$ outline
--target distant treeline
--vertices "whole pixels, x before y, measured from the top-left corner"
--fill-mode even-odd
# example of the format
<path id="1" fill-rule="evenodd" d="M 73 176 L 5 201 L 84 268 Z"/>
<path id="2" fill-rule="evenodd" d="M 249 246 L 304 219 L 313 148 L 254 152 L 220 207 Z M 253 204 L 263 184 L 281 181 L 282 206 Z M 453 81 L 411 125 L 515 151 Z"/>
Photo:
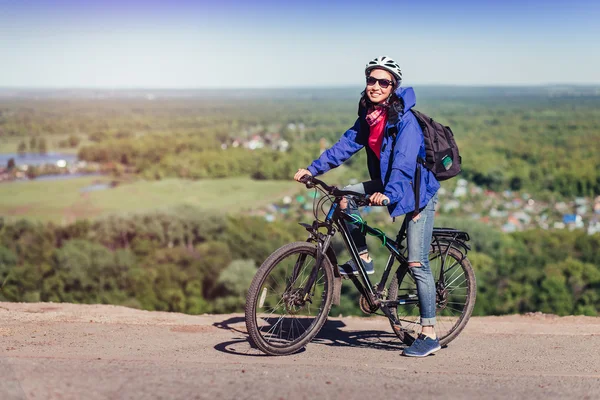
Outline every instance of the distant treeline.
<path id="1" fill-rule="evenodd" d="M 168 177 L 176 177 L 192 179 L 235 177 L 238 176 L 250 176 L 256 179 L 290 179 L 298 168 L 302 167 L 313 154 L 318 154 L 318 147 L 314 145 L 296 146 L 286 152 L 269 149 L 250 150 L 242 148 L 230 148 L 223 150 L 216 144 L 210 145 L 211 139 L 198 136 L 178 137 L 167 139 L 163 137 L 148 137 L 143 140 L 129 139 L 115 139 L 104 141 L 95 145 L 83 147 L 79 152 L 79 157 L 84 160 L 112 165 L 112 170 L 116 173 L 131 171 L 147 179 L 160 179 Z"/>
<path id="2" fill-rule="evenodd" d="M 272 100 L 259 90 L 254 98 L 250 92 L 241 97 L 159 98 L 152 101 L 136 99 L 77 100 L 41 100 L 34 103 L 18 99 L 0 102 L 0 137 L 22 138 L 19 151 L 45 151 L 49 148 L 78 147 L 81 159 L 112 164 L 115 173 L 126 171 L 154 179 L 172 176 L 196 179 L 243 175 L 267 179 L 288 179 L 291 172 L 307 164 L 319 155 L 320 139 L 332 145 L 355 120 L 359 93 L 348 90 L 330 91 L 303 91 L 274 93 Z M 591 96 L 587 88 L 504 88 L 427 88 L 417 89 L 417 108 L 451 127 L 461 148 L 465 178 L 492 190 L 515 189 L 546 196 L 587 196 L 600 194 L 600 96 Z M 221 146 L 249 139 L 256 135 L 264 138 L 272 134 L 290 143 L 286 153 L 268 148 L 253 150 Z M 364 176 L 363 163 L 355 163 L 353 168 L 357 175 Z"/>
<path id="3" fill-rule="evenodd" d="M 296 223 L 267 223 L 263 219 L 240 216 L 219 216 L 188 208 L 129 216 L 114 216 L 95 221 L 80 221 L 68 226 L 34 223 L 23 220 L 8 224 L 0 223 L 0 277 L 2 288 L 0 299 L 11 301 L 41 301 L 118 304 L 149 310 L 177 311 L 194 314 L 210 312 L 219 313 L 243 310 L 246 291 L 257 267 L 276 248 L 286 243 L 305 238 L 305 232 Z M 538 311 L 562 315 L 573 314 L 598 315 L 600 305 L 600 235 L 590 236 L 581 231 L 533 231 L 504 235 L 486 226 L 466 221 L 474 249 L 469 256 L 476 270 L 478 285 L 478 295 L 475 314 L 486 315 Z M 344 285 L 342 304 L 331 313 L 360 314 L 357 304 L 357 295 L 350 285 Z M 373 254 L 380 268 L 385 257 L 374 247 Z M 439 224 L 461 228 L 461 222 L 440 220 Z"/>
<path id="4" fill-rule="evenodd" d="M 118 304 L 149 310 L 177 311 L 195 314 L 209 312 L 240 311 L 249 282 L 258 266 L 275 247 L 292 240 L 299 227 L 283 227 L 277 223 L 267 224 L 258 219 L 243 217 L 221 217 L 186 208 L 126 217 L 114 216 L 94 222 L 84 220 L 65 227 L 22 220 L 0 227 L 0 277 L 4 285 L 0 297 L 10 301 L 41 301 Z"/>

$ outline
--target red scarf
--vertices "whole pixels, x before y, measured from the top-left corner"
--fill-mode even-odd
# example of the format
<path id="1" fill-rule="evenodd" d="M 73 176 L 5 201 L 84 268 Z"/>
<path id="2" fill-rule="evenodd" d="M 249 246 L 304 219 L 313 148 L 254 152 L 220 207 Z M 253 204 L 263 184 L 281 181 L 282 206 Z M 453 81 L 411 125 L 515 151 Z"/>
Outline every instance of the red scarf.
<path id="1" fill-rule="evenodd" d="M 383 139 L 383 134 L 384 130 L 387 120 L 387 107 L 375 107 L 368 111 L 366 116 L 366 120 L 370 127 L 370 132 L 368 142 L 369 147 L 370 147 L 378 158 L 380 158 L 381 147 Z"/>

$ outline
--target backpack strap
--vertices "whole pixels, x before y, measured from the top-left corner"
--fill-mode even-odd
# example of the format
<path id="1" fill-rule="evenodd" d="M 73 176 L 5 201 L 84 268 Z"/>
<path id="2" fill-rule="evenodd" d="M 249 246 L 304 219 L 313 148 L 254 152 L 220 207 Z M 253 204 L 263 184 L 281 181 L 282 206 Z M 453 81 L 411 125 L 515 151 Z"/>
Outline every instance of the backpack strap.
<path id="1" fill-rule="evenodd" d="M 398 130 L 396 126 L 397 125 L 391 125 L 388 131 L 388 135 L 392 137 L 392 150 L 395 145 L 396 139 L 398 134 Z"/>
<path id="2" fill-rule="evenodd" d="M 419 215 L 420 211 L 420 206 L 419 208 L 420 202 L 420 194 L 421 172 L 421 164 L 418 158 L 416 169 L 414 181 L 413 183 L 414 187 L 415 205 L 415 209 L 413 213 L 413 218 Z"/>

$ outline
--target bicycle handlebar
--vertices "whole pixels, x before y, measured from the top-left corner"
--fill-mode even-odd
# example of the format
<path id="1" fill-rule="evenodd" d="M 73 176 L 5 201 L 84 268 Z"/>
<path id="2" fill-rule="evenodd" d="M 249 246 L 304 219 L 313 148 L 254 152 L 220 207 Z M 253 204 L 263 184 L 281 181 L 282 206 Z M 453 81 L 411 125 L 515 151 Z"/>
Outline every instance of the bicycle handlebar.
<path id="1" fill-rule="evenodd" d="M 345 190 L 341 190 L 334 186 L 327 185 L 326 183 L 316 178 L 309 175 L 304 175 L 300 180 L 300 182 L 305 184 L 307 188 L 311 188 L 318 185 L 325 189 L 327 193 L 336 197 L 351 196 L 356 198 L 359 206 L 371 205 L 370 200 L 370 195 L 366 195 L 361 193 Z M 384 200 L 382 205 L 386 206 L 389 204 L 389 200 Z"/>

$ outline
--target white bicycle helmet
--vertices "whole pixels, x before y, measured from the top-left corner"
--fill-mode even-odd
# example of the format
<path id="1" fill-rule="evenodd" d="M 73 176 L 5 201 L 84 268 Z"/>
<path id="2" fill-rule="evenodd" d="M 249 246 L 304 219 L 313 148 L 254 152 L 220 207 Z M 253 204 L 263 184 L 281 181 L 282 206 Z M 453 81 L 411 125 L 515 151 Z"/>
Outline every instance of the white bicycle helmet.
<path id="1" fill-rule="evenodd" d="M 402 79 L 402 75 L 401 70 L 398 64 L 392 59 L 386 56 L 382 56 L 374 59 L 366 64 L 365 71 L 365 75 L 369 75 L 370 71 L 375 68 L 380 68 L 385 70 L 391 73 L 396 79 L 399 83 Z"/>

